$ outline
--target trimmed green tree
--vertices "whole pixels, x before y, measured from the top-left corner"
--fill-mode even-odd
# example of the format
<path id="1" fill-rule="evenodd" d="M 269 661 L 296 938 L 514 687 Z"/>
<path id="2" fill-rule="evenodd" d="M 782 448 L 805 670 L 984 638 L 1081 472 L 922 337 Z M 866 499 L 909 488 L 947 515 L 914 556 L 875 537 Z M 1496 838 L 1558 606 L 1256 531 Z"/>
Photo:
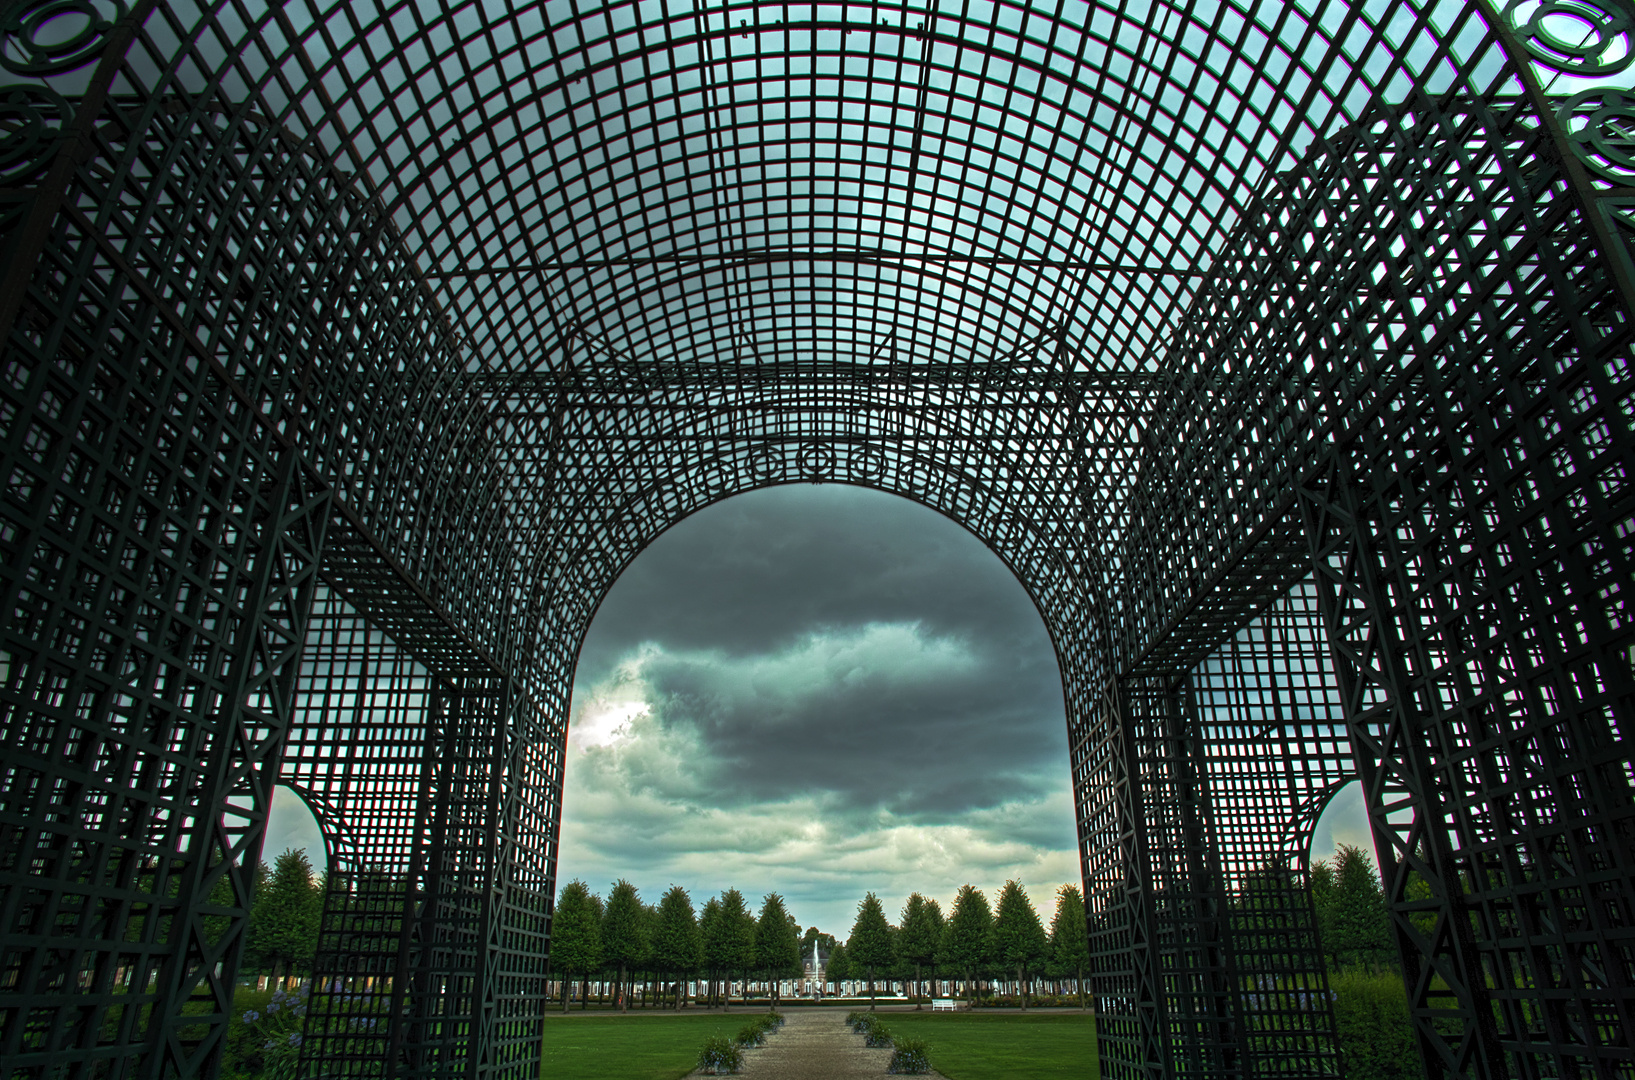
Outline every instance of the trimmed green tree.
<path id="1" fill-rule="evenodd" d="M 1081 1010 L 1087 1009 L 1084 987 L 1084 971 L 1090 961 L 1087 919 L 1082 895 L 1077 885 L 1065 884 L 1058 889 L 1056 909 L 1050 930 L 1052 959 L 1064 971 L 1073 971 Z"/>
<path id="2" fill-rule="evenodd" d="M 663 896 L 658 907 L 652 942 L 653 965 L 661 973 L 675 976 L 675 1009 L 680 1010 L 684 998 L 683 987 L 687 977 L 699 968 L 702 951 L 700 932 L 689 894 L 680 886 L 673 885 Z"/>
<path id="3" fill-rule="evenodd" d="M 601 912 L 588 887 L 583 881 L 575 880 L 562 887 L 551 921 L 550 959 L 553 966 L 562 976 L 561 1007 L 567 1013 L 570 976 L 587 977 L 600 969 L 602 962 L 601 937 Z M 582 998 L 582 1010 L 588 1004 Z"/>
<path id="4" fill-rule="evenodd" d="M 1337 971 L 1341 966 L 1341 958 L 1335 947 L 1338 940 L 1335 918 L 1336 881 L 1333 867 L 1328 860 L 1318 860 L 1312 864 L 1310 872 L 1310 886 L 1313 904 L 1317 921 L 1320 946 L 1329 967 Z"/>
<path id="5" fill-rule="evenodd" d="M 764 898 L 763 906 L 756 924 L 755 954 L 758 965 L 769 981 L 771 999 L 775 1008 L 780 999 L 781 979 L 800 971 L 799 926 L 788 913 L 781 895 L 769 892 Z"/>
<path id="6" fill-rule="evenodd" d="M 643 984 L 640 1001 L 643 1008 L 647 1007 L 649 993 L 653 993 L 656 1000 L 659 995 L 659 983 L 657 967 L 654 954 L 654 938 L 658 921 L 658 910 L 656 906 L 643 902 L 642 907 L 642 938 L 645 947 L 641 959 L 633 971 L 631 977 L 631 994 L 635 995 L 635 983 L 640 980 Z M 645 979 L 638 980 L 638 972 L 647 975 Z"/>
<path id="7" fill-rule="evenodd" d="M 871 1012 L 875 1010 L 875 975 L 878 970 L 889 967 L 894 959 L 892 929 L 887 921 L 880 900 L 870 891 L 859 904 L 858 913 L 846 945 L 851 963 L 864 971 L 867 978 Z"/>
<path id="8" fill-rule="evenodd" d="M 273 980 L 310 967 L 316 953 L 323 908 L 323 891 L 316 880 L 304 850 L 289 849 L 277 857 L 265 887 L 258 890 L 250 913 L 247 944 L 269 969 Z"/>
<path id="9" fill-rule="evenodd" d="M 723 1002 L 724 1012 L 730 1003 L 730 981 L 735 978 L 748 978 L 755 968 L 756 919 L 748 910 L 742 893 L 734 888 L 721 893 L 723 927 L 720 955 L 728 985 Z"/>
<path id="10" fill-rule="evenodd" d="M 1355 966 L 1374 971 L 1392 955 L 1392 939 L 1385 901 L 1372 857 L 1361 848 L 1342 844 L 1337 851 L 1335 861 L 1335 888 L 1333 902 L 1334 952 L 1350 958 Z"/>
<path id="11" fill-rule="evenodd" d="M 724 922 L 722 905 L 719 897 L 711 897 L 701 911 L 698 922 L 702 961 L 708 983 L 708 1007 L 715 1007 L 717 986 L 720 973 L 725 967 L 723 948 L 724 937 L 723 932 Z"/>
<path id="12" fill-rule="evenodd" d="M 906 901 L 900 917 L 900 929 L 897 939 L 899 960 L 912 969 L 915 983 L 916 1012 L 924 1007 L 918 999 L 923 992 L 922 980 L 923 968 L 933 963 L 941 939 L 942 921 L 940 909 L 935 900 L 929 900 L 916 891 Z"/>
<path id="13" fill-rule="evenodd" d="M 1023 886 L 1015 880 L 1008 880 L 1001 890 L 992 932 L 994 960 L 1015 972 L 1022 1010 L 1027 1011 L 1029 972 L 1048 957 L 1048 940 L 1040 920 Z"/>
<path id="14" fill-rule="evenodd" d="M 984 893 L 968 883 L 960 888 L 945 926 L 939 960 L 944 965 L 963 974 L 968 995 L 975 1005 L 978 994 L 974 982 L 982 967 L 990 961 L 992 912 Z"/>
<path id="15" fill-rule="evenodd" d="M 843 983 L 852 977 L 852 966 L 843 943 L 836 942 L 831 949 L 829 959 L 825 969 L 825 979 L 834 985 L 836 996 L 843 993 Z"/>
<path id="16" fill-rule="evenodd" d="M 645 919 L 641 901 L 635 886 L 621 878 L 611 889 L 606 902 L 602 921 L 601 936 L 604 963 L 617 969 L 615 997 L 621 1011 L 628 1011 L 627 973 L 646 959 Z"/>
<path id="17" fill-rule="evenodd" d="M 836 942 L 835 936 L 820 931 L 816 926 L 805 928 L 801 941 L 801 955 L 803 959 L 811 957 L 813 943 L 816 942 L 821 953 L 831 952 Z"/>

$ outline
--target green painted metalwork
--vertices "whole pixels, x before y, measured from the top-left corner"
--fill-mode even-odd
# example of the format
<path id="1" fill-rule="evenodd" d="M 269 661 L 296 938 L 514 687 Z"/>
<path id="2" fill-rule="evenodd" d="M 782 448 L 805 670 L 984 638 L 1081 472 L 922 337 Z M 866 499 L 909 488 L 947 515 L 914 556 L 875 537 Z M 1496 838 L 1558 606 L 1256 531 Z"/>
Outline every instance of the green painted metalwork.
<path id="1" fill-rule="evenodd" d="M 1632 9 L 1627 0 L 1388 0 L 813 3 L 10 0 L 0 13 L 0 413 L 6 488 L 0 503 L 0 742 L 0 1076 L 213 1076 L 274 767 L 315 807 L 333 865 L 306 1062 L 326 1076 L 536 1076 L 569 688 L 577 645 L 611 581 L 667 524 L 732 493 L 789 481 L 865 484 L 913 498 L 966 524 L 1012 567 L 1037 601 L 1059 649 L 1107 1077 L 1339 1075 L 1304 876 L 1307 836 L 1328 793 L 1355 773 L 1367 789 L 1421 1044 L 1432 1077 L 1635 1076 L 1635 798 L 1630 797 L 1633 282 Z"/>

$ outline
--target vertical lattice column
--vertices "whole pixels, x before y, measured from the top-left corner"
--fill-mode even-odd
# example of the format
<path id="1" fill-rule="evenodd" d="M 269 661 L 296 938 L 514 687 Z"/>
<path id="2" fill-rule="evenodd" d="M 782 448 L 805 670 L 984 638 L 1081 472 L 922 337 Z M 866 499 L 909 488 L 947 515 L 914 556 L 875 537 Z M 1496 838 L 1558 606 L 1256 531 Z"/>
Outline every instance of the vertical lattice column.
<path id="1" fill-rule="evenodd" d="M 1233 992 L 1231 943 L 1227 939 L 1224 891 L 1211 838 L 1212 809 L 1202 744 L 1186 712 L 1185 683 L 1162 675 L 1124 679 L 1125 716 L 1137 746 L 1143 792 L 1145 844 L 1164 1021 L 1163 1036 L 1170 1049 L 1172 1075 L 1223 1077 L 1240 1075 L 1243 1067 L 1242 1045 Z"/>
<path id="2" fill-rule="evenodd" d="M 6 354 L 4 464 L 11 485 L 0 507 L 0 584 L 8 617 L 0 631 L 0 740 L 9 750 L 0 784 L 0 922 L 8 929 L 0 971 L 0 1061 L 7 1070 L 93 1066 L 115 1076 L 207 1074 L 219 1060 L 272 782 L 290 714 L 289 699 L 330 509 L 328 492 L 262 426 L 226 383 L 149 309 L 132 305 L 120 332 L 90 347 L 58 326 L 48 338 L 12 338 Z"/>
<path id="3" fill-rule="evenodd" d="M 1481 363 L 1426 365 L 1424 391 L 1353 444 L 1302 490 L 1326 620 L 1376 837 L 1392 858 L 1386 882 L 1418 1034 L 1433 1076 L 1620 1076 L 1635 1068 L 1635 811 L 1627 721 L 1634 704 L 1626 594 L 1630 573 L 1631 367 L 1613 331 L 1623 324 L 1587 289 L 1539 310 L 1535 334 L 1554 329 L 1548 354 L 1493 341 Z"/>
<path id="4" fill-rule="evenodd" d="M 412 909 L 417 862 L 425 847 L 425 773 L 436 728 L 430 713 L 433 679 L 428 671 L 398 648 L 337 594 L 327 591 L 320 598 L 302 674 L 300 707 L 285 763 L 284 780 L 304 795 L 325 826 L 330 872 L 304 1053 L 335 1075 L 380 1074 L 391 1035 L 392 1001 L 403 943 L 406 909 Z"/>
<path id="5" fill-rule="evenodd" d="M 488 953 L 492 963 L 489 1042 L 493 1061 L 487 1075 L 499 1080 L 537 1080 L 543 1016 L 547 1001 L 548 926 L 554 897 L 565 744 L 566 689 L 552 708 L 535 697 L 517 694 L 507 717 L 504 762 L 505 785 L 500 795 L 501 828 L 496 855 L 500 876 L 493 894 L 494 906 Z"/>
<path id="6" fill-rule="evenodd" d="M 1104 899 L 1091 910 L 1092 930 L 1101 933 L 1097 948 L 1103 1068 L 1113 1075 L 1257 1076 L 1267 1073 L 1328 1078 L 1340 1074 L 1333 1015 L 1305 870 L 1311 829 L 1329 795 L 1352 776 L 1338 697 L 1317 615 L 1315 589 L 1308 583 L 1297 587 L 1210 655 L 1187 676 L 1143 675 L 1121 679 L 1120 723 L 1109 739 L 1121 752 L 1114 806 L 1128 805 L 1132 826 L 1119 834 L 1123 843 L 1094 864 L 1087 855 L 1087 891 L 1096 884 Z M 1122 873 L 1123 892 L 1107 889 L 1116 869 Z"/>
<path id="7" fill-rule="evenodd" d="M 1212 821 L 1210 851 L 1222 877 L 1233 982 L 1233 1014 L 1240 1017 L 1246 1074 L 1334 1075 L 1339 1071 L 1333 1014 L 1307 875 L 1311 831 L 1328 798 L 1354 775 L 1338 694 L 1320 625 L 1314 587 L 1308 582 L 1296 587 L 1198 665 L 1189 681 L 1191 730 L 1207 780 Z"/>
<path id="8" fill-rule="evenodd" d="M 1162 1080 L 1172 1074 L 1156 917 L 1148 818 L 1156 780 L 1162 784 L 1161 763 L 1151 760 L 1152 737 L 1140 709 L 1148 702 L 1134 698 L 1122 684 L 1115 699 L 1093 714 L 1074 754 L 1094 986 L 1097 999 L 1099 1057 L 1102 1074 L 1117 1080 Z M 1099 779 L 1111 797 L 1089 787 Z"/>
<path id="9" fill-rule="evenodd" d="M 285 779 L 305 793 L 325 821 L 331 848 L 331 871 L 303 1060 L 333 1076 L 537 1076 L 540 1015 L 543 1009 L 547 906 L 553 889 L 557 810 L 560 799 L 561 740 L 528 701 L 487 677 L 438 679 L 400 651 L 338 597 L 328 596 L 304 674 L 305 708 Z"/>

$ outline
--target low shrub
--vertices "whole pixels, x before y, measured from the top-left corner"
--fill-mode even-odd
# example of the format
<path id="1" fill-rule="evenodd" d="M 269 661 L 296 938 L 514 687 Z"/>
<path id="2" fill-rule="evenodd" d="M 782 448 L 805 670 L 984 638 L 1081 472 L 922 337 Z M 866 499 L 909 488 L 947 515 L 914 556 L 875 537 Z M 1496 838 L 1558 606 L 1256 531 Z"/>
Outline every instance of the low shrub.
<path id="1" fill-rule="evenodd" d="M 776 1013 L 767 1013 L 752 1017 L 733 1039 L 739 1047 L 756 1047 L 764 1045 L 767 1036 L 777 1031 L 785 1023 L 785 1017 Z"/>
<path id="2" fill-rule="evenodd" d="M 1027 1001 L 1029 1008 L 1078 1007 L 1078 1000 L 1074 995 L 1058 996 L 1047 993 L 1029 994 Z M 1007 994 L 984 998 L 982 1004 L 987 1007 L 1012 1008 L 1020 1007 L 1022 1003 L 1020 998 L 1014 995 Z"/>
<path id="3" fill-rule="evenodd" d="M 921 1075 L 929 1073 L 930 1067 L 927 1044 L 924 1040 L 907 1038 L 901 1038 L 895 1041 L 893 1054 L 887 1069 L 888 1073 L 902 1075 Z"/>
<path id="4" fill-rule="evenodd" d="M 1425 1073 L 1410 1018 L 1405 987 L 1401 976 L 1391 973 L 1375 975 L 1362 972 L 1347 972 L 1330 976 L 1338 1034 L 1347 1076 L 1353 1080 L 1423 1080 Z"/>
<path id="5" fill-rule="evenodd" d="M 883 1022 L 878 1015 L 864 1012 L 855 1012 L 847 1016 L 847 1022 L 853 1031 L 864 1036 L 868 1046 L 890 1045 L 890 1038 L 886 1031 Z"/>
<path id="6" fill-rule="evenodd" d="M 708 1037 L 699 1053 L 697 1069 L 706 1075 L 720 1075 L 737 1073 L 742 1066 L 743 1058 L 742 1050 L 730 1040 L 720 1034 Z"/>
<path id="7" fill-rule="evenodd" d="M 287 1080 L 295 1075 L 309 995 L 308 989 L 304 987 L 293 992 L 280 988 L 269 991 L 241 991 L 235 994 L 222 1066 L 223 1080 L 245 1080 L 251 1076 L 265 1080 Z"/>

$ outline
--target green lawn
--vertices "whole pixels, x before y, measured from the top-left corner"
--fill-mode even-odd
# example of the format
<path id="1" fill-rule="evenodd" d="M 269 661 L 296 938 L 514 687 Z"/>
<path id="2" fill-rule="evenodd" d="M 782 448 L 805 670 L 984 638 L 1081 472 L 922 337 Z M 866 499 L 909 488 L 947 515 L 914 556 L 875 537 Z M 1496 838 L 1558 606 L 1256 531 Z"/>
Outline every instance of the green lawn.
<path id="1" fill-rule="evenodd" d="M 700 1047 L 710 1034 L 733 1035 L 747 1022 L 750 1013 L 737 1011 L 726 1014 L 654 1012 L 650 1014 L 565 1016 L 552 1012 L 545 1014 L 542 1075 L 549 1080 L 678 1080 L 694 1068 Z"/>
<path id="2" fill-rule="evenodd" d="M 892 1034 L 926 1040 L 932 1066 L 951 1080 L 1099 1080 L 1093 1015 L 1085 1013 L 975 1013 L 933 1014 L 928 1011 L 917 1013 L 885 1013 L 882 1019 Z"/>
<path id="3" fill-rule="evenodd" d="M 882 1012 L 884 1023 L 895 1034 L 926 1039 L 933 1067 L 952 1080 L 1099 1080 L 1093 1016 L 1082 1013 L 980 1013 L 933 1014 L 928 1011 L 917 1013 Z M 702 1041 L 711 1034 L 733 1035 L 746 1023 L 753 1010 L 728 1013 L 664 1013 L 619 1015 L 545 1015 L 542 1075 L 549 1080 L 678 1080 L 692 1070 Z"/>

